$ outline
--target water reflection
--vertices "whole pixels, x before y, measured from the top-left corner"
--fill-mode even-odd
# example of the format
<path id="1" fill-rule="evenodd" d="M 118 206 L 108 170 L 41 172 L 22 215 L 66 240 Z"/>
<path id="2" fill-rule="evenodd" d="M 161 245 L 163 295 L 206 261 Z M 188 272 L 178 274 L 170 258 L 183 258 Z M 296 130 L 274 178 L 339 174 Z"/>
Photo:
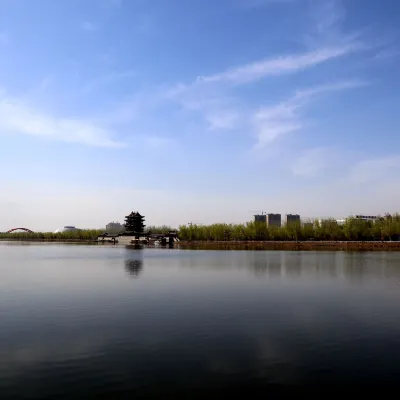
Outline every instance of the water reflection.
<path id="1" fill-rule="evenodd" d="M 125 270 L 130 277 L 134 278 L 138 278 L 143 269 L 143 246 L 139 246 L 135 245 L 136 246 L 126 246 L 126 257 L 124 261 L 125 266 Z"/>
<path id="2" fill-rule="evenodd" d="M 127 259 L 129 260 L 125 260 L 125 269 L 130 276 L 134 278 L 137 278 L 141 272 L 143 268 L 143 261 L 138 259 Z"/>
<path id="3" fill-rule="evenodd" d="M 241 264 L 246 268 L 250 268 L 257 277 L 263 277 L 283 279 L 287 278 L 294 279 L 323 278 L 324 279 L 343 279 L 351 284 L 357 285 L 361 285 L 365 282 L 378 281 L 386 279 L 390 276 L 390 284 L 399 284 L 400 281 L 399 254 L 392 252 L 345 252 L 339 251 L 335 252 L 309 251 L 258 251 L 256 252 L 233 252 L 235 261 L 242 259 Z M 226 262 L 225 267 L 229 267 Z"/>
<path id="4" fill-rule="evenodd" d="M 22 246 L 18 248 L 1 248 L 0 289 L 0 388 L 1 398 L 40 398 L 130 398 L 134 395 L 161 398 L 193 398 L 202 389 L 206 398 L 219 389 L 228 397 L 226 390 L 265 388 L 270 384 L 373 382 L 397 381 L 400 352 L 399 340 L 400 334 L 400 253 L 301 252 L 297 251 L 187 251 L 116 246 L 35 246 L 36 252 Z M 142 278 L 133 284 L 125 277 Z M 145 262 L 147 274 L 142 275 Z"/>
<path id="5" fill-rule="evenodd" d="M 284 256 L 283 252 L 271 253 L 262 251 L 256 252 L 246 253 L 248 254 L 247 259 L 248 257 L 249 264 L 254 270 L 256 276 L 281 277 L 284 263 Z"/>

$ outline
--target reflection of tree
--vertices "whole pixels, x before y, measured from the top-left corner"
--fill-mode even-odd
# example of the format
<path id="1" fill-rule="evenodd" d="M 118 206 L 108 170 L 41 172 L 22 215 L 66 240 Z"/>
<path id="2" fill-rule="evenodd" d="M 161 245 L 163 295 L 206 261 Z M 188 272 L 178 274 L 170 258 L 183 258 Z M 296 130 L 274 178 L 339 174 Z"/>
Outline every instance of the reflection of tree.
<path id="1" fill-rule="evenodd" d="M 125 269 L 130 276 L 136 278 L 138 277 L 141 272 L 141 271 L 143 268 L 143 261 L 140 259 L 127 259 L 129 260 L 125 260 Z"/>
<path id="2" fill-rule="evenodd" d="M 367 253 L 361 252 L 346 252 L 343 262 L 343 268 L 344 276 L 346 280 L 353 284 L 363 284 L 366 278 L 368 281 L 368 274 L 370 277 L 379 276 L 379 268 L 382 264 L 373 259 L 373 255 Z"/>
<path id="3" fill-rule="evenodd" d="M 282 261 L 281 257 L 279 253 L 274 253 L 261 251 L 259 252 L 256 251 L 248 253 L 248 258 L 247 263 L 253 268 L 255 273 L 260 276 L 266 274 L 272 277 L 280 277 L 282 270 Z"/>

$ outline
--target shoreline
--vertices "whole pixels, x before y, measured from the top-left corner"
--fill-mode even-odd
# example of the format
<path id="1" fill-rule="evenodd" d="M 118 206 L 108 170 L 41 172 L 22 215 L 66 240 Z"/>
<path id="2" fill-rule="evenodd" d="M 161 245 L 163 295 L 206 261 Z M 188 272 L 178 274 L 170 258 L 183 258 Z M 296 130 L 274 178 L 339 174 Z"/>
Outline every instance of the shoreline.
<path id="1" fill-rule="evenodd" d="M 360 251 L 400 251 L 400 241 L 180 241 L 174 243 L 174 247 L 178 249 L 199 250 L 286 250 L 291 251 L 306 250 L 313 251 L 317 250 Z M 105 245 L 97 240 L 79 239 L 53 239 L 19 238 L 1 238 L 0 242 L 25 242 L 48 243 L 55 243 L 98 244 Z"/>
<path id="2" fill-rule="evenodd" d="M 33 238 L 0 238 L 0 242 L 44 242 L 63 243 L 67 242 L 68 243 L 98 243 L 98 241 L 96 240 L 80 239 L 45 239 L 37 238 L 39 239 Z"/>
<path id="3" fill-rule="evenodd" d="M 224 249 L 241 250 L 303 250 L 335 250 L 386 251 L 400 251 L 400 241 L 215 241 L 211 242 L 203 241 L 180 241 L 177 245 L 178 248 L 213 250 Z"/>

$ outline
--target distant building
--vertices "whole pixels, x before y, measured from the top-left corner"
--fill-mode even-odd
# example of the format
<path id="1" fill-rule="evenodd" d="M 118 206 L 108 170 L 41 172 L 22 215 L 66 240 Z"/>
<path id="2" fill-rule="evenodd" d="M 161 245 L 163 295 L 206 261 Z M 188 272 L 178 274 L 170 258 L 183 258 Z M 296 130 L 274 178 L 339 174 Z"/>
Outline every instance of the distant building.
<path id="1" fill-rule="evenodd" d="M 300 215 L 296 214 L 286 214 L 286 225 L 289 225 L 295 223 L 299 223 L 300 225 Z"/>
<path id="2" fill-rule="evenodd" d="M 53 232 L 56 233 L 73 232 L 80 230 L 74 226 L 64 226 L 65 227 L 61 229 L 57 229 L 56 231 Z"/>
<path id="3" fill-rule="evenodd" d="M 357 215 L 356 216 L 352 216 L 347 218 L 348 219 L 335 219 L 336 223 L 341 226 L 344 225 L 349 218 L 353 218 L 358 220 L 369 221 L 375 222 L 375 221 L 379 220 L 379 217 L 375 216 Z M 333 219 L 319 219 L 318 221 L 320 225 L 325 221 L 333 221 Z"/>
<path id="4" fill-rule="evenodd" d="M 106 225 L 106 232 L 109 233 L 117 233 L 121 232 L 125 230 L 125 227 L 121 224 L 118 222 L 111 222 Z"/>
<path id="5" fill-rule="evenodd" d="M 317 220 L 319 225 L 321 226 L 323 222 L 335 222 L 339 225 L 344 225 L 346 221 L 346 219 L 339 219 L 329 218 L 325 218 L 323 219 L 319 219 Z"/>
<path id="6" fill-rule="evenodd" d="M 379 219 L 377 216 L 372 216 L 360 215 L 356 215 L 355 218 L 356 219 L 367 221 L 375 222 L 376 221 Z"/>
<path id="7" fill-rule="evenodd" d="M 281 227 L 281 214 L 275 214 L 269 213 L 271 214 L 267 214 L 267 224 L 268 226 L 272 226 Z"/>
<path id="8" fill-rule="evenodd" d="M 267 216 L 264 214 L 260 214 L 262 215 L 256 214 L 258 215 L 254 215 L 254 220 L 257 224 L 257 222 L 266 223 L 267 219 Z"/>

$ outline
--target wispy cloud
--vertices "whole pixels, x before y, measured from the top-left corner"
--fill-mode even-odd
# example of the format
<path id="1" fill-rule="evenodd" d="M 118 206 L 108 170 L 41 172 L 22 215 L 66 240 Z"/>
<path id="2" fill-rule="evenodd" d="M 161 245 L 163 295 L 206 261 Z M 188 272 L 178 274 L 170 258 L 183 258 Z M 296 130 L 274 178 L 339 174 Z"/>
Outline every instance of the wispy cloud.
<path id="1" fill-rule="evenodd" d="M 83 30 L 90 32 L 93 32 L 99 29 L 99 26 L 96 24 L 92 22 L 88 21 L 84 21 L 81 26 Z"/>
<path id="2" fill-rule="evenodd" d="M 153 93 L 159 103 L 177 102 L 184 112 L 196 112 L 202 121 L 213 131 L 242 128 L 256 135 L 258 148 L 262 148 L 267 144 L 288 133 L 298 131 L 304 127 L 305 123 L 304 111 L 307 105 L 322 93 L 345 90 L 366 84 L 362 82 L 349 81 L 317 86 L 295 92 L 293 96 L 276 104 L 251 111 L 240 91 L 240 87 L 270 77 L 288 74 L 294 74 L 304 70 L 314 68 L 324 63 L 351 55 L 367 48 L 361 40 L 343 34 L 335 28 L 342 19 L 342 15 L 336 1 L 326 0 L 323 5 L 315 5 L 314 31 L 325 38 L 330 31 L 335 32 L 336 41 L 319 42 L 309 50 L 278 55 L 230 68 L 214 74 L 199 76 L 190 83 L 178 84 L 160 94 L 159 92 Z M 131 120 L 133 116 L 137 117 L 138 101 L 127 101 L 107 117 L 115 123 L 125 123 Z M 83 89 L 84 92 L 89 92 L 101 86 L 130 77 L 135 73 L 129 71 L 109 74 L 89 82 Z"/>
<path id="3" fill-rule="evenodd" d="M 344 8 L 342 7 L 341 3 L 336 0 L 325 0 L 314 3 L 311 9 L 311 15 L 313 19 L 315 26 L 316 32 L 321 35 L 331 34 L 336 31 L 339 24 L 344 18 L 345 14 Z"/>
<path id="4" fill-rule="evenodd" d="M 287 133 L 300 130 L 304 125 L 304 120 L 300 114 L 300 110 L 304 108 L 307 103 L 323 92 L 343 90 L 362 85 L 362 82 L 343 82 L 332 85 L 322 85 L 298 92 L 287 100 L 268 107 L 263 107 L 252 113 L 248 111 L 247 100 L 240 91 L 240 87 L 272 77 L 298 73 L 338 59 L 343 59 L 354 54 L 370 49 L 358 34 L 347 35 L 342 31 L 341 26 L 345 13 L 338 0 L 322 0 L 318 3 L 310 2 L 311 8 L 307 11 L 311 16 L 310 28 L 305 30 L 311 32 L 311 38 L 306 45 L 307 51 L 294 51 L 290 53 L 277 55 L 234 67 L 212 74 L 199 76 L 192 82 L 187 84 L 181 83 L 172 88 L 164 94 L 167 99 L 178 101 L 185 110 L 197 111 L 212 130 L 227 129 L 233 129 L 238 126 L 247 126 L 251 130 L 256 132 L 258 147 L 262 147 L 266 144 Z M 255 0 L 246 3 L 253 6 L 284 2 L 293 3 L 301 0 Z"/>
<path id="5" fill-rule="evenodd" d="M 318 46 L 325 45 L 336 45 L 353 41 L 359 36 L 359 32 L 343 32 L 343 24 L 346 14 L 341 0 L 320 0 L 315 2 L 310 2 L 311 5 L 309 11 L 308 16 L 305 20 L 307 23 L 304 33 L 300 35 L 301 42 L 312 48 Z"/>
<path id="6" fill-rule="evenodd" d="M 361 45 L 356 42 L 349 43 L 336 47 L 321 48 L 317 50 L 301 53 L 281 56 L 251 63 L 242 66 L 227 70 L 219 74 L 198 77 L 196 83 L 213 83 L 224 82 L 234 84 L 244 84 L 256 81 L 269 76 L 279 75 L 287 73 L 292 73 L 315 66 L 322 63 L 345 55 L 360 49 Z"/>
<path id="7" fill-rule="evenodd" d="M 239 120 L 237 111 L 231 107 L 239 102 L 231 93 L 236 87 L 254 82 L 272 76 L 294 73 L 349 54 L 362 49 L 363 45 L 357 42 L 350 42 L 337 47 L 328 47 L 306 52 L 279 56 L 247 64 L 215 74 L 206 76 L 200 76 L 191 84 L 179 84 L 166 91 L 163 96 L 167 99 L 178 101 L 185 109 L 200 112 L 211 129 L 231 129 Z M 301 129 L 302 124 L 295 111 L 306 101 L 320 93 L 328 91 L 341 90 L 360 85 L 360 82 L 343 82 L 332 85 L 320 86 L 297 92 L 294 97 L 275 106 L 261 109 L 252 116 L 252 124 L 258 133 L 258 142 L 260 146 L 273 140 L 283 134 Z"/>
<path id="8" fill-rule="evenodd" d="M 360 81 L 345 81 L 332 84 L 323 85 L 297 91 L 293 96 L 286 100 L 272 106 L 260 108 L 252 117 L 253 125 L 257 135 L 257 147 L 261 148 L 283 135 L 289 133 L 300 130 L 304 127 L 304 120 L 301 111 L 317 96 L 327 92 L 339 91 L 364 86 L 368 83 Z"/>
<path id="9" fill-rule="evenodd" d="M 123 143 L 114 140 L 111 132 L 92 122 L 74 118 L 58 118 L 42 113 L 15 99 L 3 98 L 0 102 L 0 132 L 16 134 L 22 134 L 45 137 L 66 142 L 80 143 L 87 145 L 105 147 L 122 147 Z"/>
<path id="10" fill-rule="evenodd" d="M 350 81 L 342 81 L 334 83 L 321 85 L 314 87 L 306 89 L 298 90 L 292 100 L 297 101 L 305 101 L 325 92 L 331 92 L 340 91 L 348 89 L 357 88 L 367 86 L 371 84 L 367 81 L 359 80 L 352 80 Z"/>
<path id="11" fill-rule="evenodd" d="M 225 90 L 221 91 L 214 87 L 195 86 L 190 88 L 177 86 L 173 92 L 169 93 L 167 98 L 177 99 L 186 110 L 199 113 L 211 130 L 240 130 L 253 133 L 256 138 L 256 148 L 261 149 L 283 135 L 300 130 L 306 125 L 306 117 L 305 112 L 317 97 L 330 92 L 338 92 L 368 85 L 370 83 L 360 80 L 350 80 L 331 83 L 298 90 L 293 95 L 286 99 L 269 106 L 261 107 L 253 111 L 248 108 L 242 99 L 237 99 L 226 94 Z"/>

